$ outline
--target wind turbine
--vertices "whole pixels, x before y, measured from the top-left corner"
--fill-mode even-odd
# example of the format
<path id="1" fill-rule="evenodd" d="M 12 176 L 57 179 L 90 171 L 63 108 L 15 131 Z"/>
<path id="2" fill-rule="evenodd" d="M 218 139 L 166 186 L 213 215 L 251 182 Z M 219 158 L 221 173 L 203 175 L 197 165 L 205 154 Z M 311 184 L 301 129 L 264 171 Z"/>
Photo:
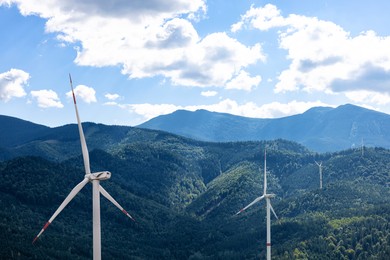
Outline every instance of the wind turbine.
<path id="1" fill-rule="evenodd" d="M 319 168 L 320 183 L 320 189 L 322 189 L 322 162 L 318 163 L 316 160 L 315 162 Z"/>
<path id="2" fill-rule="evenodd" d="M 53 221 L 57 216 L 77 194 L 87 183 L 92 182 L 92 192 L 93 214 L 93 260 L 101 260 L 101 238 L 100 215 L 100 193 L 117 207 L 132 220 L 135 221 L 131 215 L 123 209 L 117 201 L 100 185 L 100 181 L 106 180 L 111 177 L 111 173 L 108 171 L 104 171 L 91 173 L 88 150 L 79 116 L 71 76 L 69 73 L 70 83 L 75 109 L 77 119 L 83 158 L 85 171 L 85 175 L 83 180 L 75 186 L 56 211 L 34 239 L 33 244 Z"/>
<path id="3" fill-rule="evenodd" d="M 263 195 L 259 197 L 258 196 L 255 200 L 239 211 L 235 214 L 237 215 L 241 213 L 247 209 L 261 200 L 264 199 L 266 200 L 266 213 L 267 219 L 266 217 L 267 231 L 266 243 L 267 253 L 267 260 L 271 260 L 271 228 L 270 211 L 272 211 L 277 220 L 278 218 L 271 204 L 270 199 L 276 196 L 274 195 L 276 194 L 268 194 L 267 191 L 267 187 L 266 166 L 266 151 L 265 149 L 264 156 L 264 188 Z"/>

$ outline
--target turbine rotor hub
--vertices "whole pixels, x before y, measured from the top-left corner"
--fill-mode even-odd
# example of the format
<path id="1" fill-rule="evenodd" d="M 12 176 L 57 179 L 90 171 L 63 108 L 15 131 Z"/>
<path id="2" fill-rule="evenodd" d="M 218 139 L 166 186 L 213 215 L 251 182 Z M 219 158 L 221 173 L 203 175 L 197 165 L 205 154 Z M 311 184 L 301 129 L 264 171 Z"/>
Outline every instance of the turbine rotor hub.
<path id="1" fill-rule="evenodd" d="M 87 174 L 86 177 L 90 180 L 105 180 L 110 179 L 111 175 L 111 172 L 107 171 L 99 171 L 101 172 L 90 173 L 92 174 Z"/>
<path id="2" fill-rule="evenodd" d="M 277 195 L 273 194 L 265 194 L 264 196 L 267 198 L 273 198 Z"/>

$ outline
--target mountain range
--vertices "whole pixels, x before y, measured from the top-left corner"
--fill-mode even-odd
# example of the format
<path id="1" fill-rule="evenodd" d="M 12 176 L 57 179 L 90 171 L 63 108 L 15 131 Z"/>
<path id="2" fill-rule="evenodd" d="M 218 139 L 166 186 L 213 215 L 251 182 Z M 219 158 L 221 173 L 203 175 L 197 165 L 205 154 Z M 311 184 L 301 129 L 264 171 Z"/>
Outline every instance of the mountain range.
<path id="1" fill-rule="evenodd" d="M 315 107 L 301 114 L 275 119 L 263 119 L 242 117 L 224 113 L 211 112 L 204 110 L 191 111 L 179 110 L 167 115 L 159 116 L 137 126 L 141 128 L 161 130 L 199 140 L 216 142 L 270 140 L 283 139 L 298 142 L 313 151 L 320 152 L 337 151 L 362 146 L 390 148 L 390 115 L 353 105 L 347 104 L 336 108 L 326 107 Z"/>
<path id="2" fill-rule="evenodd" d="M 258 204 L 239 216 L 235 216 L 235 212 L 263 193 L 264 148 L 267 148 L 268 191 L 276 194 L 272 204 L 281 221 L 272 220 L 273 259 L 386 259 L 390 253 L 390 150 L 382 148 L 366 148 L 363 152 L 353 149 L 329 153 L 315 153 L 295 142 L 284 140 L 233 142 L 205 142 L 161 131 L 121 126 L 110 126 L 92 123 L 82 123 L 90 154 L 92 171 L 108 170 L 112 172 L 111 179 L 101 183 L 138 222 L 130 221 L 114 206 L 103 198 L 101 203 L 102 229 L 102 258 L 109 259 L 265 259 L 265 204 Z M 31 245 L 32 240 L 65 197 L 84 175 L 83 162 L 77 125 L 73 124 L 52 128 L 10 117 L 0 116 L 0 231 L 0 259 L 90 259 L 92 255 L 91 188 L 86 186 L 55 220 L 35 244 Z M 318 168 L 314 161 L 323 162 L 323 189 L 319 189 Z"/>

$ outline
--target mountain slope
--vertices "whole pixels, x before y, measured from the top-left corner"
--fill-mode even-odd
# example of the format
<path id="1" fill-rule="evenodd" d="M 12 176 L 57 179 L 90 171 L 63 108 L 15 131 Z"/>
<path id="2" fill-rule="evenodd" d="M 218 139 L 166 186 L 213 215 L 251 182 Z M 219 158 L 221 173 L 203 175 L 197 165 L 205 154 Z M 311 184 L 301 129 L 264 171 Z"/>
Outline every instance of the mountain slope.
<path id="1" fill-rule="evenodd" d="M 27 142 L 40 137 L 42 135 L 51 128 L 45 126 L 36 124 L 31 122 L 16 118 L 2 115 L 0 115 L 0 147 L 5 147 L 16 146 Z"/>
<path id="2" fill-rule="evenodd" d="M 131 222 L 114 206 L 102 198 L 102 252 L 105 259 L 256 259 L 265 258 L 265 211 L 263 201 L 239 216 L 233 216 L 238 210 L 262 193 L 262 149 L 265 145 L 276 148 L 269 150 L 267 163 L 269 190 L 277 195 L 272 204 L 280 219 L 279 223 L 272 219 L 273 255 L 276 259 L 308 258 L 313 259 L 384 259 L 390 251 L 390 233 L 389 180 L 390 150 L 368 148 L 363 158 L 358 151 L 350 150 L 335 154 L 314 155 L 283 148 L 293 144 L 255 143 L 204 144 L 186 143 L 180 138 L 173 141 L 170 137 L 159 143 L 128 145 L 111 154 L 97 150 L 91 152 L 91 164 L 96 170 L 109 169 L 113 174 L 111 179 L 100 183 L 136 218 L 137 223 Z M 32 239 L 51 215 L 71 189 L 83 176 L 82 158 L 78 157 L 58 164 L 36 157 L 21 157 L 0 163 L 0 217 L 3 221 L 0 225 L 0 257 L 6 259 L 12 258 L 71 259 L 87 259 L 91 257 L 91 189 L 90 184 L 71 202 L 45 232 L 37 244 L 31 245 Z M 317 172 L 313 171 L 314 159 L 324 161 L 324 189 L 318 190 Z M 205 172 L 217 159 L 222 165 L 216 164 L 216 171 Z M 206 183 L 203 178 L 203 174 L 212 180 Z"/>
<path id="3" fill-rule="evenodd" d="M 262 140 L 272 140 L 280 138 L 298 142 L 312 150 L 320 152 L 341 150 L 359 146 L 364 142 L 366 146 L 390 148 L 390 115 L 348 104 L 336 108 L 322 107 L 312 108 L 302 114 L 276 119 L 262 119 L 248 118 L 231 115 L 200 110 L 193 112 L 180 110 L 168 115 L 160 116 L 150 120 L 138 126 L 142 128 L 161 130 L 201 140 L 222 142 L 231 141 Z"/>
<path id="4" fill-rule="evenodd" d="M 150 129 L 161 130 L 201 140 L 210 141 L 231 141 L 256 140 L 257 130 L 263 128 L 271 120 L 263 119 L 256 119 L 243 117 L 222 113 L 216 113 L 205 110 L 198 110 L 193 112 L 182 110 L 178 110 L 171 114 L 159 116 L 148 121 L 138 126 L 138 127 Z M 239 131 L 243 132 L 242 136 L 238 135 Z"/>
<path id="5" fill-rule="evenodd" d="M 197 141 L 165 132 L 125 127 L 111 127 L 87 122 L 84 126 L 90 153 L 92 171 L 109 170 L 113 173 L 111 179 L 100 184 L 135 217 L 137 223 L 131 222 L 114 206 L 103 198 L 101 202 L 102 213 L 102 256 L 107 259 L 265 259 L 265 211 L 263 201 L 237 217 L 233 214 L 262 193 L 264 147 L 267 147 L 268 190 L 277 195 L 271 202 L 281 221 L 272 220 L 273 257 L 277 259 L 385 259 L 390 253 L 390 151 L 382 148 L 366 148 L 363 154 L 359 150 L 351 149 L 335 153 L 313 154 L 297 143 L 283 140 L 252 142 L 213 143 Z M 90 259 L 92 254 L 91 188 L 88 184 L 55 220 L 35 245 L 30 242 L 68 193 L 84 176 L 83 162 L 76 124 L 62 127 L 46 129 L 43 136 L 16 146 L 10 146 L 2 150 L 5 157 L 33 155 L 0 162 L 0 258 L 5 259 Z M 318 169 L 313 161 L 323 161 L 324 188 L 319 190 Z"/>
<path id="6" fill-rule="evenodd" d="M 30 122 L 15 118 L 0 115 L 0 120 L 3 124 L 0 125 L 0 160 L 11 159 L 15 157 L 32 155 L 41 157 L 56 161 L 62 161 L 79 154 L 80 150 L 80 141 L 76 123 L 52 128 L 35 124 Z M 82 123 L 89 150 L 100 149 L 110 151 L 117 149 L 123 145 L 135 142 L 141 142 L 144 140 L 152 140 L 162 135 L 168 135 L 160 131 L 142 130 L 137 128 L 125 126 L 110 126 L 88 122 Z"/>

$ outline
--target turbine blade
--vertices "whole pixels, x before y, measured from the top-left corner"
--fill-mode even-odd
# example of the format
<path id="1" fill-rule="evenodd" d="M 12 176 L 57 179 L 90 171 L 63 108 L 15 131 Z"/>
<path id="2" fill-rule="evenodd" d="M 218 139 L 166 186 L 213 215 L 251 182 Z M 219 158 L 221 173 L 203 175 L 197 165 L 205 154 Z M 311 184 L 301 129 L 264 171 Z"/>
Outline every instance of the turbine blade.
<path id="1" fill-rule="evenodd" d="M 322 161 L 319 162 L 319 164 L 316 160 L 315 162 L 317 165 L 317 166 L 321 167 L 322 165 Z"/>
<path id="2" fill-rule="evenodd" d="M 81 123 L 79 116 L 78 111 L 75 94 L 74 93 L 73 85 L 70 73 L 69 76 L 69 77 L 72 94 L 74 103 L 77 120 L 80 139 L 82 149 L 82 153 L 84 164 L 85 172 L 86 174 L 90 174 L 91 173 L 90 168 L 89 156 L 86 142 Z"/>
<path id="3" fill-rule="evenodd" d="M 67 205 L 77 194 L 89 181 L 89 179 L 85 178 L 84 179 L 84 180 L 75 186 L 58 208 L 49 220 L 44 226 L 39 233 L 34 239 L 32 243 L 36 243 L 35 242 L 40 236 L 54 220 L 57 216 Z"/>
<path id="4" fill-rule="evenodd" d="M 126 215 L 135 222 L 135 219 L 125 210 L 120 205 L 104 188 L 100 185 L 99 184 L 99 189 L 100 193 L 116 206 L 118 208 Z"/>
<path id="5" fill-rule="evenodd" d="M 248 208 L 260 201 L 260 200 L 264 198 L 264 195 L 261 195 L 263 196 L 257 198 L 245 207 L 241 209 L 241 210 L 236 213 L 236 215 L 240 214 L 241 213 L 247 209 Z"/>
<path id="6" fill-rule="evenodd" d="M 279 219 L 274 210 L 270 202 L 269 201 L 270 208 L 277 220 L 278 219 Z"/>

